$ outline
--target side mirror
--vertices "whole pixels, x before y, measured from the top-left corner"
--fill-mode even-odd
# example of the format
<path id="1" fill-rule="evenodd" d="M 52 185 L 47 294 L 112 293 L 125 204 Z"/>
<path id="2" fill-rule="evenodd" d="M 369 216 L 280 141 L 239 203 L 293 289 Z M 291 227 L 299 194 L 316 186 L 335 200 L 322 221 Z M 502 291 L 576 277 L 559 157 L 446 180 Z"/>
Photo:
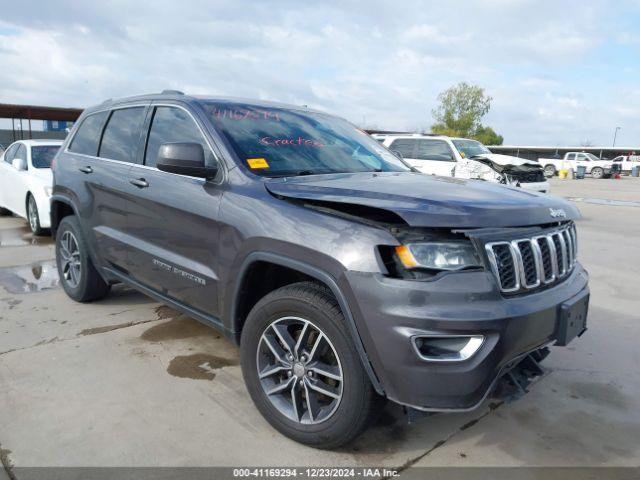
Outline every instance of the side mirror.
<path id="1" fill-rule="evenodd" d="M 26 171 L 27 169 L 27 163 L 26 159 L 20 158 L 14 158 L 12 162 L 12 165 L 16 170 L 21 171 Z"/>
<path id="2" fill-rule="evenodd" d="M 401 159 L 403 159 L 404 158 L 401 152 L 400 152 L 396 150 L 391 150 L 392 153 L 397 157 Z"/>
<path id="3" fill-rule="evenodd" d="M 207 166 L 205 162 L 204 150 L 201 144 L 197 143 L 166 143 L 161 145 L 158 154 L 156 165 L 158 169 L 165 172 L 202 178 L 212 178 L 216 176 L 218 170 L 217 166 Z"/>

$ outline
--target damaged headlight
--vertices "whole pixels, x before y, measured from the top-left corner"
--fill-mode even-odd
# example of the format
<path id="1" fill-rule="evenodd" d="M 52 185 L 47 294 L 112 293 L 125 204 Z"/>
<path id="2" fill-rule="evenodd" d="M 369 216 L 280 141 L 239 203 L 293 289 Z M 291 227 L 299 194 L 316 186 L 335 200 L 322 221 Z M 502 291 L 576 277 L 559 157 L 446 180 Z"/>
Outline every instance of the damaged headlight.
<path id="1" fill-rule="evenodd" d="M 482 267 L 482 262 L 473 245 L 469 242 L 461 242 L 440 242 L 418 243 L 410 243 L 395 247 L 396 254 L 405 268 L 410 269 L 421 268 L 439 270 L 459 270 L 467 268 Z"/>

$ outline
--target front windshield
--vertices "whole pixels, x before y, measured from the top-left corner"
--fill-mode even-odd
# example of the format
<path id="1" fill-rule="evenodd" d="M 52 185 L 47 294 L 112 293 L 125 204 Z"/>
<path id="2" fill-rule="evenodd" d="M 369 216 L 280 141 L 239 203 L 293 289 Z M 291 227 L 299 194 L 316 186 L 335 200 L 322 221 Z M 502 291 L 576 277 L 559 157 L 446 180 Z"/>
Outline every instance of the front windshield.
<path id="1" fill-rule="evenodd" d="M 219 132 L 223 134 L 239 157 L 253 173 L 264 176 L 280 176 L 354 172 L 369 172 L 410 171 L 409 167 L 368 135 L 343 119 L 319 113 L 284 108 L 258 107 L 254 105 L 222 102 L 204 102 L 203 106 L 207 114 Z"/>
<path id="2" fill-rule="evenodd" d="M 50 145 L 46 146 L 33 146 L 31 150 L 32 158 L 32 163 L 35 168 L 51 168 L 51 163 L 53 159 L 58 151 L 60 147 L 56 145 Z"/>
<path id="3" fill-rule="evenodd" d="M 491 151 L 481 143 L 474 140 L 460 139 L 451 140 L 455 146 L 460 154 L 464 157 L 470 157 L 487 154 L 491 154 Z"/>

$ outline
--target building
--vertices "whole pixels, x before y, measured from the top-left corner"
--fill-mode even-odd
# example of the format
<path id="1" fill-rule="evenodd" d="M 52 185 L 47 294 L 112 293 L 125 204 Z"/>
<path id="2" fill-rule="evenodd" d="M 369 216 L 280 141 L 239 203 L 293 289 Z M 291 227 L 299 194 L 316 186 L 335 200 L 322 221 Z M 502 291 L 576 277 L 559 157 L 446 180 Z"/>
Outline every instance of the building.
<path id="1" fill-rule="evenodd" d="M 508 155 L 533 160 L 540 158 L 562 158 L 568 152 L 582 152 L 591 153 L 600 158 L 611 159 L 621 155 L 636 155 L 640 154 L 640 146 L 636 148 L 622 147 L 594 147 L 572 146 L 544 147 L 546 146 L 515 146 L 501 145 L 499 146 L 486 146 L 494 153 Z"/>

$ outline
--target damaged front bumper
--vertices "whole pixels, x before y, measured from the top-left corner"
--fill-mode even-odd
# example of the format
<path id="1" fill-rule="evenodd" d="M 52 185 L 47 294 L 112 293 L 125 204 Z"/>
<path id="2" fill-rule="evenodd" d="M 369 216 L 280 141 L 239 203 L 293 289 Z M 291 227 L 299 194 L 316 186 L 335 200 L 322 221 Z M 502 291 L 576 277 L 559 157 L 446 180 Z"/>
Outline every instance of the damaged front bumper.
<path id="1" fill-rule="evenodd" d="M 381 275 L 350 272 L 346 274 L 353 301 L 357 309 L 355 317 L 358 329 L 375 372 L 388 398 L 403 405 L 425 411 L 465 411 L 477 408 L 494 388 L 499 380 L 532 352 L 554 343 L 564 344 L 585 329 L 573 330 L 570 335 L 565 335 L 566 328 L 563 324 L 563 307 L 580 301 L 588 302 L 588 275 L 577 263 L 576 268 L 562 283 L 540 292 L 510 297 L 501 296 L 487 271 L 456 272 L 428 281 L 410 281 L 385 277 Z M 482 342 L 473 355 L 460 361 L 429 361 L 416 350 L 414 338 L 435 336 L 466 337 L 482 336 Z"/>

